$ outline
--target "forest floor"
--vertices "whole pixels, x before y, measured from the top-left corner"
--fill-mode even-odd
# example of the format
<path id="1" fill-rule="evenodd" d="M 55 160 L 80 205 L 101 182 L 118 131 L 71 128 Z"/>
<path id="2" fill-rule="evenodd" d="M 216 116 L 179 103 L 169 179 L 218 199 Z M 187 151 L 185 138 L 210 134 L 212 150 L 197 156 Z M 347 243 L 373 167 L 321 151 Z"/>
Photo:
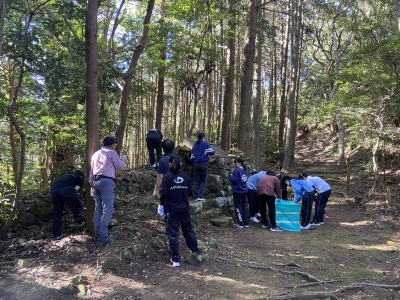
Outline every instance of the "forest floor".
<path id="1" fill-rule="evenodd" d="M 400 299 L 400 264 L 399 177 L 393 170 L 389 170 L 393 199 L 387 205 L 382 188 L 372 195 L 368 203 L 355 203 L 354 197 L 364 195 L 373 184 L 365 175 L 359 152 L 352 159 L 352 172 L 350 192 L 346 193 L 346 176 L 330 175 L 330 168 L 325 166 L 327 181 L 332 185 L 332 194 L 326 209 L 330 219 L 325 219 L 325 224 L 299 233 L 289 232 L 271 232 L 252 222 L 250 228 L 218 227 L 208 224 L 196 231 L 198 239 L 205 242 L 213 237 L 219 245 L 205 252 L 208 259 L 198 264 L 181 263 L 181 268 L 173 268 L 168 253 L 152 246 L 154 239 L 167 242 L 166 236 L 160 235 L 157 230 L 163 228 L 162 220 L 146 208 L 152 200 L 151 193 L 131 195 L 127 204 L 117 207 L 114 216 L 120 224 L 110 230 L 120 238 L 106 246 L 96 246 L 89 235 L 80 233 L 64 224 L 66 237 L 57 242 L 51 238 L 51 222 L 46 223 L 20 230 L 12 229 L 5 241 L 0 244 L 0 300 L 25 299 L 29 300 L 44 299 L 144 299 L 384 299 Z M 294 167 L 293 174 L 297 174 L 309 163 L 319 164 L 333 162 L 324 152 L 324 148 L 319 148 L 308 139 L 297 141 L 296 157 L 300 164 Z M 131 260 L 121 260 L 121 250 L 132 248 L 135 243 L 144 245 L 144 255 L 135 255 Z M 66 286 L 70 278 L 74 278 L 73 288 L 82 283 L 86 290 L 80 295 L 69 295 Z M 188 255 L 189 251 L 181 237 L 180 241 L 182 257 Z"/>

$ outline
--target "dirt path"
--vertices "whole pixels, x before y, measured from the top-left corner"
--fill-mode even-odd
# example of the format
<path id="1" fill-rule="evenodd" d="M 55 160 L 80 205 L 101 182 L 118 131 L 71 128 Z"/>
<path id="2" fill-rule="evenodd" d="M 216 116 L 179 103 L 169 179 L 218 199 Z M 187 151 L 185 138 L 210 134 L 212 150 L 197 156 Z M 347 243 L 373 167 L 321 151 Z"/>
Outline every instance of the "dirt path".
<path id="1" fill-rule="evenodd" d="M 115 214 L 121 225 L 112 230 L 120 239 L 105 247 L 96 247 L 87 235 L 70 235 L 60 241 L 50 240 L 50 223 L 18 232 L 11 233 L 9 239 L 0 246 L 0 262 L 13 262 L 0 264 L 0 299 L 33 299 L 140 299 L 144 300 L 165 299 L 336 299 L 400 299 L 399 285 L 400 267 L 400 241 L 399 222 L 391 216 L 383 199 L 373 199 L 368 206 L 355 204 L 354 199 L 344 194 L 345 184 L 340 178 L 331 183 L 333 192 L 327 207 L 329 216 L 324 225 L 298 233 L 284 232 L 271 232 L 254 223 L 247 230 L 234 227 L 224 228 L 207 225 L 197 231 L 198 239 L 205 242 L 211 237 L 217 240 L 219 247 L 205 252 L 208 259 L 197 265 L 182 263 L 180 268 L 172 268 L 168 254 L 152 246 L 154 238 L 168 242 L 165 236 L 158 235 L 157 229 L 164 226 L 154 213 L 146 210 L 147 204 L 151 199 L 151 194 L 136 195 L 129 204 L 118 209 Z M 86 295 L 67 295 L 60 292 L 69 278 L 83 275 Z M 133 257 L 130 261 L 121 261 L 121 251 L 138 243 L 145 245 L 145 254 Z M 333 291 L 356 283 L 378 284 L 391 286 L 352 286 L 341 293 Z M 14 261 L 32 259 L 32 265 L 28 267 L 15 267 Z M 183 255 L 188 255 L 188 249 L 181 239 L 181 251 Z M 102 264 L 107 257 L 113 262 L 106 269 Z M 290 298 L 293 294 L 312 294 L 308 297 Z M 138 234 L 129 229 L 133 226 L 143 228 Z M 353 186 L 357 182 L 354 177 Z"/>

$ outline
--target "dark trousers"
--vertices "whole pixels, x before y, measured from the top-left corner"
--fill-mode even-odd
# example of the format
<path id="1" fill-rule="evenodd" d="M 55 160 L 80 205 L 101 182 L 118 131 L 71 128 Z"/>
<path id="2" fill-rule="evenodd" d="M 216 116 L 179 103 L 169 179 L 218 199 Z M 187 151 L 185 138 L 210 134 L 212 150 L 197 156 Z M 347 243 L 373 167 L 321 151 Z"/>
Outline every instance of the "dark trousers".
<path id="1" fill-rule="evenodd" d="M 331 193 L 331 190 L 329 190 L 322 193 L 318 193 L 315 199 L 315 214 L 313 218 L 313 222 L 323 222 L 323 216 L 325 209 L 325 207 L 328 201 L 329 197 Z"/>
<path id="2" fill-rule="evenodd" d="M 198 247 L 197 239 L 191 223 L 190 209 L 182 209 L 178 210 L 173 208 L 167 208 L 167 211 L 171 211 L 171 213 L 167 212 L 165 219 L 167 227 L 168 236 L 172 259 L 172 261 L 176 262 L 180 262 L 181 258 L 179 251 L 179 226 L 180 226 L 187 245 L 189 249 L 193 252 L 201 253 Z"/>
<path id="3" fill-rule="evenodd" d="M 260 210 L 260 207 L 257 195 L 257 191 L 252 189 L 248 189 L 247 196 L 250 212 L 250 217 L 254 217 Z"/>
<path id="4" fill-rule="evenodd" d="M 70 210 L 78 224 L 81 224 L 85 222 L 85 214 L 82 203 L 77 193 L 73 187 L 66 187 L 59 189 L 54 189 L 51 191 L 51 195 L 53 215 L 53 236 L 56 237 L 60 236 L 63 232 L 62 227 L 62 220 L 64 204 L 66 204 Z"/>
<path id="5" fill-rule="evenodd" d="M 249 221 L 247 208 L 246 197 L 246 193 L 233 193 L 233 198 L 234 202 L 235 212 L 237 218 L 237 222 L 238 224 L 243 226 L 245 225 L 249 225 Z"/>
<path id="6" fill-rule="evenodd" d="M 305 192 L 302 198 L 301 216 L 302 220 L 301 225 L 305 227 L 306 226 L 310 223 L 310 220 L 312 211 L 312 207 L 314 200 L 315 195 L 314 191 L 312 192 Z"/>
<path id="7" fill-rule="evenodd" d="M 268 225 L 266 217 L 266 206 L 268 206 L 269 214 L 269 220 L 271 224 L 272 227 L 276 227 L 276 217 L 275 200 L 275 196 L 265 195 L 267 194 L 263 194 L 258 196 L 258 198 L 260 205 L 260 211 L 262 222 L 262 224 L 266 226 Z"/>
<path id="8" fill-rule="evenodd" d="M 194 169 L 193 167 L 194 177 L 194 194 L 195 198 L 204 198 L 204 194 L 207 182 L 208 172 L 208 162 L 204 162 L 206 163 L 194 163 Z"/>
<path id="9" fill-rule="evenodd" d="M 161 162 L 160 161 L 162 157 L 162 153 L 161 142 L 162 142 L 159 135 L 157 134 L 153 135 L 150 135 L 146 137 L 147 146 L 149 154 L 150 164 L 152 165 L 156 163 L 154 152 L 154 150 L 156 150 L 157 156 L 157 162 Z"/>

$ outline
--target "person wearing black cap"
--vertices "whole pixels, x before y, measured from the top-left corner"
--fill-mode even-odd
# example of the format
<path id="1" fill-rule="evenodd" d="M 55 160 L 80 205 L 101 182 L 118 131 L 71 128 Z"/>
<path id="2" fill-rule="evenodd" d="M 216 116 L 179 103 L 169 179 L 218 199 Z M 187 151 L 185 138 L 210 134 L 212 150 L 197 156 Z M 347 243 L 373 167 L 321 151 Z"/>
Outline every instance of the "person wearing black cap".
<path id="1" fill-rule="evenodd" d="M 122 170 L 125 164 L 126 158 L 126 151 L 122 149 L 121 152 L 122 155 L 120 159 L 115 150 L 118 142 L 114 137 L 109 136 L 104 139 L 102 148 L 94 153 L 91 159 L 91 168 L 88 181 L 89 181 L 91 188 L 91 193 L 93 193 L 95 200 L 95 210 L 93 219 L 94 225 L 94 241 L 101 245 L 102 245 L 115 239 L 115 236 L 108 236 L 108 226 L 111 219 L 114 208 L 115 173 L 116 169 Z"/>
<path id="2" fill-rule="evenodd" d="M 163 137 L 162 132 L 158 129 L 152 129 L 147 133 L 146 140 L 147 146 L 149 154 L 150 163 L 151 167 L 155 168 L 162 158 L 162 141 Z M 157 165 L 155 159 L 154 150 L 156 150 L 157 156 Z"/>
<path id="3" fill-rule="evenodd" d="M 86 221 L 85 216 L 85 212 L 81 201 L 77 193 L 81 188 L 84 182 L 84 176 L 83 171 L 77 170 L 72 174 L 67 174 L 60 177 L 53 185 L 51 189 L 51 196 L 53 216 L 53 236 L 58 240 L 63 237 L 62 220 L 64 204 L 66 204 L 72 213 L 75 219 L 76 223 L 84 227 Z"/>
<path id="4" fill-rule="evenodd" d="M 190 159 L 193 163 L 194 169 L 193 167 L 194 177 L 194 195 L 196 201 L 201 201 L 205 200 L 204 198 L 204 194 L 207 182 L 208 172 L 208 168 L 209 156 L 215 154 L 215 150 L 211 147 L 209 143 L 204 140 L 205 134 L 200 131 L 197 135 L 197 140 L 192 149 L 191 153 L 191 157 Z"/>

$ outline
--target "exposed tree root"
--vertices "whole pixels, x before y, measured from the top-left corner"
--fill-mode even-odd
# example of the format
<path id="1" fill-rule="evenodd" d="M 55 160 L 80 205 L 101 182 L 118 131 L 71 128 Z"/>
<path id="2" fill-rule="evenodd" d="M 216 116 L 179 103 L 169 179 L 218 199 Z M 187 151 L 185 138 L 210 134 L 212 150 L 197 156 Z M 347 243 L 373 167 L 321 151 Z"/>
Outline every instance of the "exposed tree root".
<path id="1" fill-rule="evenodd" d="M 301 268 L 303 267 L 295 263 L 288 263 L 286 264 L 280 263 L 276 265 L 280 266 L 284 266 L 297 267 Z"/>
<path id="2" fill-rule="evenodd" d="M 400 290 L 400 285 L 391 285 L 368 283 L 355 283 L 350 285 L 344 286 L 333 291 L 325 292 L 310 292 L 294 294 L 280 295 L 269 298 L 269 300 L 284 300 L 317 299 L 324 299 L 329 298 L 332 300 L 338 300 L 339 298 L 338 294 L 350 290 L 358 289 L 362 289 L 366 287 L 374 287 L 386 289 L 396 290 Z M 338 282 L 337 280 L 326 281 L 322 281 L 311 275 L 305 272 L 280 270 L 267 266 L 261 266 L 251 265 L 240 263 L 235 262 L 221 257 L 215 257 L 220 260 L 228 263 L 250 268 L 264 270 L 269 270 L 282 273 L 294 275 L 300 275 L 305 279 L 312 282 L 292 287 L 293 288 L 299 288 L 322 284 L 327 284 L 331 283 Z"/>
<path id="3" fill-rule="evenodd" d="M 313 282 L 299 285 L 290 287 L 289 285 L 288 288 L 293 288 L 291 289 L 300 288 L 307 287 L 316 285 L 334 283 L 339 281 L 337 280 L 332 280 L 328 281 L 325 281 Z"/>
<path id="4" fill-rule="evenodd" d="M 268 266 L 261 266 L 251 265 L 240 263 L 239 264 L 240 266 L 257 269 L 266 270 L 271 270 L 277 272 L 294 275 L 299 275 L 306 280 L 310 281 L 311 282 L 320 282 L 322 281 L 309 274 L 304 272 L 296 271 L 298 270 L 290 271 L 276 269 Z M 236 263 L 229 260 L 223 258 L 217 257 L 219 259 L 226 262 L 233 264 L 235 264 Z"/>

